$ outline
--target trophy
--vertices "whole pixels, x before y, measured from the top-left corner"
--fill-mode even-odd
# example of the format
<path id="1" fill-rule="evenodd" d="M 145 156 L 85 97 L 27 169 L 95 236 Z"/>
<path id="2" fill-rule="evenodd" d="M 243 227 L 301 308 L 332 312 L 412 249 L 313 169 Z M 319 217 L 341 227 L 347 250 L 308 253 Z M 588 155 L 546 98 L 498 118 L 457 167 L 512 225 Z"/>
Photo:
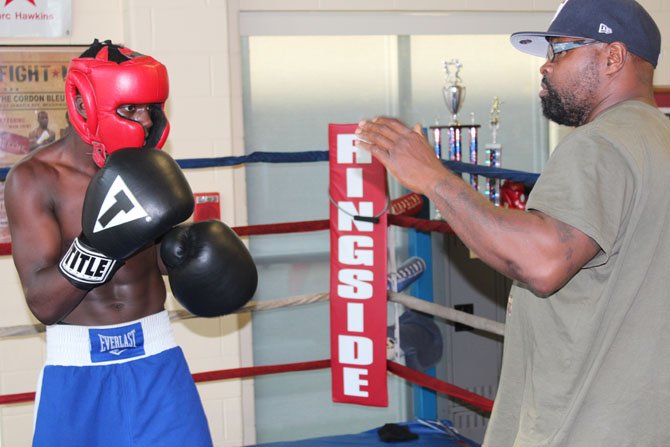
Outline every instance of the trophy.
<path id="1" fill-rule="evenodd" d="M 496 142 L 496 141 L 500 120 L 500 102 L 499 97 L 494 96 L 492 106 L 490 112 L 490 117 L 489 126 L 491 130 L 492 138 L 492 143 L 486 145 L 486 152 L 488 156 L 488 166 L 498 168 L 501 166 L 501 153 L 502 145 Z M 493 202 L 496 206 L 500 206 L 500 180 L 490 177 L 488 180 L 487 194 L 491 202 Z"/>
<path id="2" fill-rule="evenodd" d="M 464 104 L 466 89 L 459 76 L 459 72 L 462 66 L 458 59 L 443 62 L 445 74 L 445 83 L 442 89 L 443 97 L 447 107 L 451 114 L 451 122 L 447 125 L 440 125 L 436 122 L 434 126 L 429 126 L 432 133 L 434 151 L 438 159 L 442 159 L 444 151 L 448 160 L 462 162 L 463 136 L 467 137 L 469 141 L 469 151 L 470 163 L 476 165 L 478 161 L 478 129 L 481 125 L 475 124 L 474 113 L 471 113 L 471 124 L 461 124 L 458 120 L 458 114 Z M 478 175 L 470 174 L 470 184 L 478 191 Z M 438 210 L 436 211 L 436 219 L 442 220 Z"/>
<path id="3" fill-rule="evenodd" d="M 443 88 L 443 95 L 446 105 L 452 116 L 452 121 L 449 125 L 459 125 L 457 115 L 461 108 L 465 99 L 466 89 L 459 76 L 459 72 L 462 66 L 458 59 L 453 59 L 449 62 L 444 61 L 445 79 L 445 84 Z"/>

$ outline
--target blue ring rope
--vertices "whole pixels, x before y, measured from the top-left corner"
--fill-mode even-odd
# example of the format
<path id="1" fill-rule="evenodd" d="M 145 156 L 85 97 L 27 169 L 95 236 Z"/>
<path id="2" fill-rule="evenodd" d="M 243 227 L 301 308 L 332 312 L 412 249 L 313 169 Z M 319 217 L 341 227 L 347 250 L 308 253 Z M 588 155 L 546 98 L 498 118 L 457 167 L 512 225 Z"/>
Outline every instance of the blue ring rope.
<path id="1" fill-rule="evenodd" d="M 306 162 L 329 161 L 329 151 L 280 152 L 269 152 L 259 151 L 243 156 L 234 156 L 210 158 L 198 158 L 177 160 L 178 165 L 184 169 L 192 169 L 235 166 L 250 163 L 295 163 Z M 522 183 L 531 187 L 536 181 L 539 174 L 472 164 L 448 160 L 442 162 L 451 170 L 456 173 L 478 175 L 490 178 L 498 178 Z M 4 181 L 10 168 L 0 168 L 0 181 Z"/>

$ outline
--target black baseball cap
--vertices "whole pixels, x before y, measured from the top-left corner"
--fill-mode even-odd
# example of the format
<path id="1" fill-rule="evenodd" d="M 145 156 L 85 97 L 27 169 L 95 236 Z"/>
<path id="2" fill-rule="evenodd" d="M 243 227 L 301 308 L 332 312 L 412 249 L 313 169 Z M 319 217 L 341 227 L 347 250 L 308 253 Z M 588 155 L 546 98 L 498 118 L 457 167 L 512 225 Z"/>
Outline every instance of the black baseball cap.
<path id="1" fill-rule="evenodd" d="M 547 31 L 543 32 L 518 32 L 511 35 L 511 42 L 518 49 L 529 54 L 546 58 L 548 37 L 558 37 L 588 38 L 607 43 L 618 42 L 625 44 L 628 50 L 651 63 L 654 68 L 657 64 L 660 51 L 661 41 L 660 31 L 651 16 L 640 4 L 633 0 L 564 0 L 559 7 Z"/>

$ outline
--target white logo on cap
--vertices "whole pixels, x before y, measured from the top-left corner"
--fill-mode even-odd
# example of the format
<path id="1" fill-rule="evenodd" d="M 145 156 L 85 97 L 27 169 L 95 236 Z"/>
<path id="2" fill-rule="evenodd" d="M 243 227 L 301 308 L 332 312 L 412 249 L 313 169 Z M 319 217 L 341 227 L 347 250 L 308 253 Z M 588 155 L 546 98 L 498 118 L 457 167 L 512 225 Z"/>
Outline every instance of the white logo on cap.
<path id="1" fill-rule="evenodd" d="M 598 33 L 603 34 L 612 34 L 613 32 L 613 30 L 609 27 L 603 23 L 602 22 L 599 26 L 599 28 Z"/>
<path id="2" fill-rule="evenodd" d="M 563 1 L 559 6 L 551 22 L 553 23 L 561 11 L 568 1 L 569 0 L 563 0 Z"/>

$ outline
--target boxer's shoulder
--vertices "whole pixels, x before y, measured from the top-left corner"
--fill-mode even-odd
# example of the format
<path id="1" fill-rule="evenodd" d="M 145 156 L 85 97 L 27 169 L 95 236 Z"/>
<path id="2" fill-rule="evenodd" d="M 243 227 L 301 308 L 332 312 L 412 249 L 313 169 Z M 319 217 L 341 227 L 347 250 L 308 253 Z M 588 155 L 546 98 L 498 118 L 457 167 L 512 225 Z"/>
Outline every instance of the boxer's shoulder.
<path id="1" fill-rule="evenodd" d="M 44 203 L 53 206 L 67 195 L 83 196 L 83 192 L 90 179 L 90 173 L 83 172 L 76 166 L 67 162 L 67 158 L 62 156 L 63 150 L 68 150 L 61 145 L 50 145 L 32 152 L 12 166 L 6 177 L 4 192 L 5 199 L 10 201 L 15 198 L 21 203 L 30 200 Z"/>
<path id="2" fill-rule="evenodd" d="M 37 177 L 41 180 L 45 180 L 44 176 L 52 176 L 57 175 L 64 170 L 72 169 L 73 167 L 68 164 L 66 157 L 63 157 L 63 153 L 69 150 L 67 145 L 61 139 L 53 144 L 42 147 L 32 151 L 12 166 L 8 176 L 8 180 L 15 176 L 20 179 L 33 176 Z"/>
<path id="3" fill-rule="evenodd" d="M 12 166 L 7 176 L 5 184 L 5 197 L 15 193 L 26 196 L 36 194 L 42 189 L 42 185 L 46 185 L 50 183 L 58 177 L 58 171 L 56 167 L 52 165 L 42 153 L 31 153 Z"/>

